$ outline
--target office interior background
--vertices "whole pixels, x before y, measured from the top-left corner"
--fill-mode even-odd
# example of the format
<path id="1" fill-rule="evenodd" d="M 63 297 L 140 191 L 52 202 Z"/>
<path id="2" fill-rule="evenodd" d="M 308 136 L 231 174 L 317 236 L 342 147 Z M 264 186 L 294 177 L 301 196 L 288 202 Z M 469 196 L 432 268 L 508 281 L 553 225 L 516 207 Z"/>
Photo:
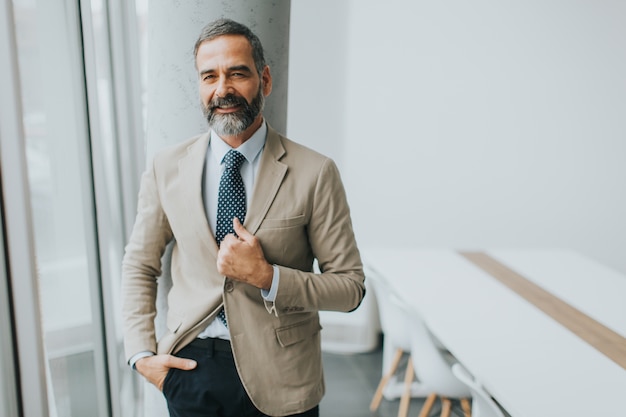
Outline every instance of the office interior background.
<path id="1" fill-rule="evenodd" d="M 409 245 L 430 248 L 569 248 L 626 274 L 626 163 L 626 3 L 612 0 L 448 1 L 311 0 L 263 2 L 164 2 L 144 0 L 2 0 L 0 14 L 0 173 L 2 181 L 0 263 L 0 416 L 143 416 L 144 387 L 124 362 L 119 314 L 120 265 L 125 242 L 133 223 L 139 177 L 154 151 L 205 130 L 195 90 L 192 46 L 203 23 L 220 16 L 272 22 L 275 43 L 265 45 L 273 70 L 275 90 L 268 102 L 268 122 L 291 138 L 334 158 L 343 174 L 359 246 Z"/>

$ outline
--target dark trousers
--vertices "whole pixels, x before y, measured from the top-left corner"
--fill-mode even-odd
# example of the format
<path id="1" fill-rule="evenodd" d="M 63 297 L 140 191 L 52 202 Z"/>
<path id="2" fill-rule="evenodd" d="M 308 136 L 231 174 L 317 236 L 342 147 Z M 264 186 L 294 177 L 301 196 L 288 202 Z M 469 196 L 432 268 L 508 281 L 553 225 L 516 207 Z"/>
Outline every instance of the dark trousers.
<path id="1" fill-rule="evenodd" d="M 209 339 L 203 340 L 197 339 L 179 352 L 175 356 L 196 360 L 197 364 L 196 368 L 188 371 L 176 369 L 171 369 L 167 375 L 163 387 L 163 393 L 167 401 L 170 417 L 268 417 L 257 409 L 252 403 L 244 389 L 236 370 L 232 353 L 229 342 L 217 339 Z M 308 411 L 288 417 L 319 417 L 319 406 Z"/>

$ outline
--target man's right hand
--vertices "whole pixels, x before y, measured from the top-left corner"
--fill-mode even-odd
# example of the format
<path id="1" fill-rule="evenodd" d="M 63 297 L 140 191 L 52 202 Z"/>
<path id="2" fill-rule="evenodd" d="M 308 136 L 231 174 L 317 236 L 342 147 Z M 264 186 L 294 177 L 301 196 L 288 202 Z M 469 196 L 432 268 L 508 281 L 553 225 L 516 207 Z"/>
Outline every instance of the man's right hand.
<path id="1" fill-rule="evenodd" d="M 149 382 L 156 386 L 161 391 L 162 391 L 165 378 L 170 368 L 175 368 L 183 370 L 190 370 L 195 368 L 197 364 L 194 360 L 182 358 L 167 354 L 160 354 L 158 355 L 150 356 L 139 359 L 135 364 L 135 369 Z"/>

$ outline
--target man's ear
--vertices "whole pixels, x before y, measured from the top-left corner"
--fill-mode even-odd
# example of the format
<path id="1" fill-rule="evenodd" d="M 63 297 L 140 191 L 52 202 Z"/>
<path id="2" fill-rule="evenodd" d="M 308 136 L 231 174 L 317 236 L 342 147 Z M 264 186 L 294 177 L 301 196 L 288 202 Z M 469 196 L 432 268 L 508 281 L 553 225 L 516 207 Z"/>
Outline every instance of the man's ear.
<path id="1" fill-rule="evenodd" d="M 272 79 L 269 66 L 266 65 L 263 70 L 261 77 L 263 88 L 263 95 L 267 97 L 271 93 L 272 89 Z"/>

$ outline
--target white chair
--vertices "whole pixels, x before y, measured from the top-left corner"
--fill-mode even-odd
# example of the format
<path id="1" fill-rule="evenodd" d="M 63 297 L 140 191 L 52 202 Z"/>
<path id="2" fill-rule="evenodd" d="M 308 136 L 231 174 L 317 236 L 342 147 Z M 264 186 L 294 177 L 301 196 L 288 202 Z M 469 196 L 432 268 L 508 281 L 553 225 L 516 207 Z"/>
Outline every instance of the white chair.
<path id="1" fill-rule="evenodd" d="M 452 371 L 455 376 L 468 387 L 472 395 L 472 411 L 473 417 L 505 417 L 505 415 L 498 405 L 480 383 L 474 379 L 464 367 L 461 364 L 457 363 L 452 366 Z"/>
<path id="2" fill-rule="evenodd" d="M 419 390 L 419 387 L 414 387 L 413 381 L 414 375 L 413 362 L 410 356 L 409 324 L 404 313 L 396 308 L 390 300 L 390 287 L 381 275 L 366 267 L 366 284 L 371 284 L 377 301 L 381 327 L 384 334 L 385 346 L 385 351 L 393 350 L 393 359 L 388 367 L 383 360 L 383 375 L 379 383 L 370 405 L 370 411 L 375 412 L 380 405 L 385 389 L 396 372 L 404 353 L 409 354 L 405 375 L 398 416 L 403 417 L 407 416 L 409 403 L 413 392 Z"/>
<path id="3" fill-rule="evenodd" d="M 440 397 L 442 406 L 441 417 L 449 417 L 452 404 L 450 398 L 459 399 L 465 416 L 470 417 L 471 415 L 469 398 L 471 394 L 469 388 L 455 377 L 451 368 L 455 361 L 451 354 L 439 346 L 438 342 L 432 335 L 416 310 L 411 308 L 398 297 L 392 293 L 390 301 L 411 320 L 410 332 L 411 354 L 414 370 L 418 379 L 429 393 L 418 417 L 427 417 L 436 399 Z"/>

